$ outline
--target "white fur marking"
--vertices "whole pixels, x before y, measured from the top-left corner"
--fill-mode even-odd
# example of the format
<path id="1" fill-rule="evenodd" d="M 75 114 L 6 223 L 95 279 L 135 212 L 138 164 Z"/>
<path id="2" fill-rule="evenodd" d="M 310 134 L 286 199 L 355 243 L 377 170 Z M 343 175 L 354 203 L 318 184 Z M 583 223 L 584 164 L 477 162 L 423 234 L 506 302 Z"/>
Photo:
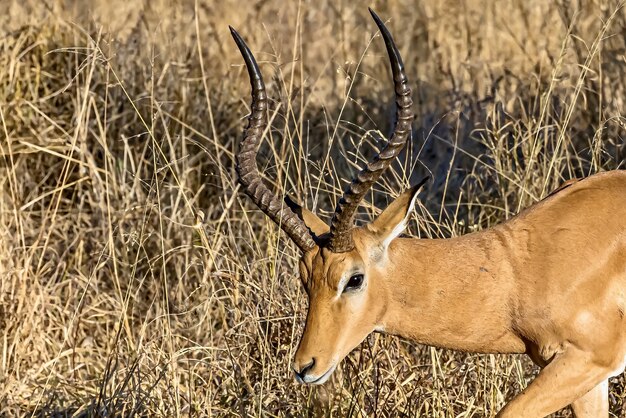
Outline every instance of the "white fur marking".
<path id="1" fill-rule="evenodd" d="M 360 273 L 356 270 L 349 274 L 344 274 L 338 285 L 337 293 L 335 297 L 335 300 L 339 299 L 342 295 L 345 287 L 348 281 L 353 275 L 358 274 L 363 274 L 361 273 Z M 364 274 L 364 279 L 363 283 L 365 284 L 367 280 L 367 279 Z M 361 287 L 364 288 L 364 286 Z"/>
<path id="2" fill-rule="evenodd" d="M 616 370 L 612 371 L 609 375 L 610 377 L 614 377 L 618 376 L 623 373 L 626 366 L 626 357 L 625 357 L 621 364 Z"/>
<path id="3" fill-rule="evenodd" d="M 609 385 L 608 379 L 606 379 L 600 384 L 603 389 L 603 396 L 607 396 L 608 395 L 608 391 Z"/>
<path id="4" fill-rule="evenodd" d="M 320 385 L 326 382 L 330 377 L 334 371 L 337 366 L 337 363 L 334 363 L 323 375 L 319 377 L 311 376 L 305 376 L 304 381 L 304 382 L 309 384 Z"/>
<path id="5" fill-rule="evenodd" d="M 383 242 L 383 248 L 387 248 L 393 239 L 400 235 L 406 228 L 410 217 L 413 211 L 421 188 L 415 192 L 412 198 L 408 209 L 405 216 L 401 222 L 394 227 L 389 236 L 387 236 Z"/>

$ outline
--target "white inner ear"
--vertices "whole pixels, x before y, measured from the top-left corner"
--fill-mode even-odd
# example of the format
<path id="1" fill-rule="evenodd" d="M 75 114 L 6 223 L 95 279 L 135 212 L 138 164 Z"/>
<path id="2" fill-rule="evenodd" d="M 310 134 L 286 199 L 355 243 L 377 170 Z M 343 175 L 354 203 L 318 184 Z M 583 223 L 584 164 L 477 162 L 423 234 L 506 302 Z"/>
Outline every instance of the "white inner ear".
<path id="1" fill-rule="evenodd" d="M 408 221 L 413 211 L 421 188 L 414 193 L 414 194 L 404 217 L 401 222 L 397 224 L 383 242 L 383 248 L 387 248 L 393 239 L 394 239 L 404 232 L 408 224 Z"/>

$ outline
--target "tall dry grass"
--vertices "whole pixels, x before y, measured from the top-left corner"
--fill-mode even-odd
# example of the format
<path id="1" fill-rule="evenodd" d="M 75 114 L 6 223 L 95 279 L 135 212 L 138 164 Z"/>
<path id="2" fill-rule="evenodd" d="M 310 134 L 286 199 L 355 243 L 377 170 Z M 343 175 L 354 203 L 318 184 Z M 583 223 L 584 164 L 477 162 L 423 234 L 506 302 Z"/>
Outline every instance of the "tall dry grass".
<path id="1" fill-rule="evenodd" d="M 429 172 L 435 176 L 410 230 L 421 237 L 448 237 L 494 225 L 543 197 L 566 179 L 608 169 L 624 168 L 623 92 L 626 13 L 616 1 L 553 2 L 510 0 L 343 2 L 215 1 L 93 1 L 11 1 L 0 19 L 0 232 L 0 416 L 407 416 L 470 417 L 491 416 L 537 372 L 523 357 L 458 353 L 421 346 L 392 337 L 372 335 L 346 359 L 329 384 L 322 387 L 299 386 L 293 380 L 290 365 L 304 319 L 306 300 L 294 271 L 299 251 L 238 190 L 232 161 L 248 110 L 248 80 L 226 25 L 238 27 L 259 59 L 270 92 L 272 125 L 258 159 L 267 180 L 277 193 L 291 193 L 326 218 L 355 168 L 380 146 L 392 123 L 393 99 L 385 52 L 366 10 L 370 5 L 386 18 L 400 48 L 415 92 L 417 119 L 409 149 L 372 191 L 358 218 L 367 221 L 413 180 Z M 625 417 L 623 377 L 612 381 L 611 412 Z"/>

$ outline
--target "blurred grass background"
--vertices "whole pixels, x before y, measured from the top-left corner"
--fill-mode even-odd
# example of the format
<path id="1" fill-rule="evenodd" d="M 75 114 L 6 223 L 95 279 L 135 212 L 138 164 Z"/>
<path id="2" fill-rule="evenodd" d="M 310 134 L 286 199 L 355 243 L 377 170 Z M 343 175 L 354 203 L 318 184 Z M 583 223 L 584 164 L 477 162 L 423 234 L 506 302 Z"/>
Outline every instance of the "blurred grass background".
<path id="1" fill-rule="evenodd" d="M 249 80 L 226 25 L 237 27 L 259 60 L 270 94 L 272 127 L 260 151 L 259 164 L 276 193 L 289 193 L 328 220 L 338 196 L 359 165 L 379 148 L 393 123 L 393 93 L 384 46 L 366 9 L 370 5 L 386 20 L 400 48 L 414 92 L 416 117 L 411 145 L 370 194 L 358 217 L 360 222 L 370 219 L 411 182 L 429 173 L 434 177 L 410 230 L 419 237 L 447 237 L 487 228 L 537 201 L 566 180 L 624 166 L 624 86 L 626 39 L 626 12 L 617 1 L 430 0 L 281 2 L 277 1 L 153 1 L 5 0 L 0 27 L 0 416 L 405 416 L 490 417 L 537 372 L 524 357 L 458 353 L 416 345 L 390 336 L 372 335 L 344 361 L 330 382 L 320 388 L 296 385 L 289 367 L 304 321 L 307 302 L 296 275 L 297 248 L 237 190 L 233 160 L 249 108 Z M 610 402 L 613 416 L 625 416 L 623 376 L 612 380 Z"/>

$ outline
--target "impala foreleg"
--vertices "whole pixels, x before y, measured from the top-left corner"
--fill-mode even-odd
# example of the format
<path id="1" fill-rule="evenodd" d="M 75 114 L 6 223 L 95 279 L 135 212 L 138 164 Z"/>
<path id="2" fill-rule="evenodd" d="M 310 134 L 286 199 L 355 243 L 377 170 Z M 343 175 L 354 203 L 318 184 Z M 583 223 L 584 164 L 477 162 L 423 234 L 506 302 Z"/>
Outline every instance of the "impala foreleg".
<path id="1" fill-rule="evenodd" d="M 596 409 L 602 413 L 591 412 L 585 415 L 586 411 L 597 411 L 590 408 L 596 407 L 604 402 L 601 397 L 606 397 L 606 387 L 602 382 L 606 381 L 610 373 L 610 369 L 594 362 L 592 354 L 571 348 L 564 353 L 557 355 L 522 392 L 511 401 L 497 414 L 497 418 L 542 418 L 571 404 L 581 416 L 608 417 L 607 408 Z M 604 395 L 600 393 L 602 387 L 605 391 Z"/>
<path id="2" fill-rule="evenodd" d="M 572 409 L 576 418 L 585 418 L 608 417 L 609 408 L 608 397 L 608 380 L 605 380 L 595 387 L 582 397 L 572 403 Z"/>

